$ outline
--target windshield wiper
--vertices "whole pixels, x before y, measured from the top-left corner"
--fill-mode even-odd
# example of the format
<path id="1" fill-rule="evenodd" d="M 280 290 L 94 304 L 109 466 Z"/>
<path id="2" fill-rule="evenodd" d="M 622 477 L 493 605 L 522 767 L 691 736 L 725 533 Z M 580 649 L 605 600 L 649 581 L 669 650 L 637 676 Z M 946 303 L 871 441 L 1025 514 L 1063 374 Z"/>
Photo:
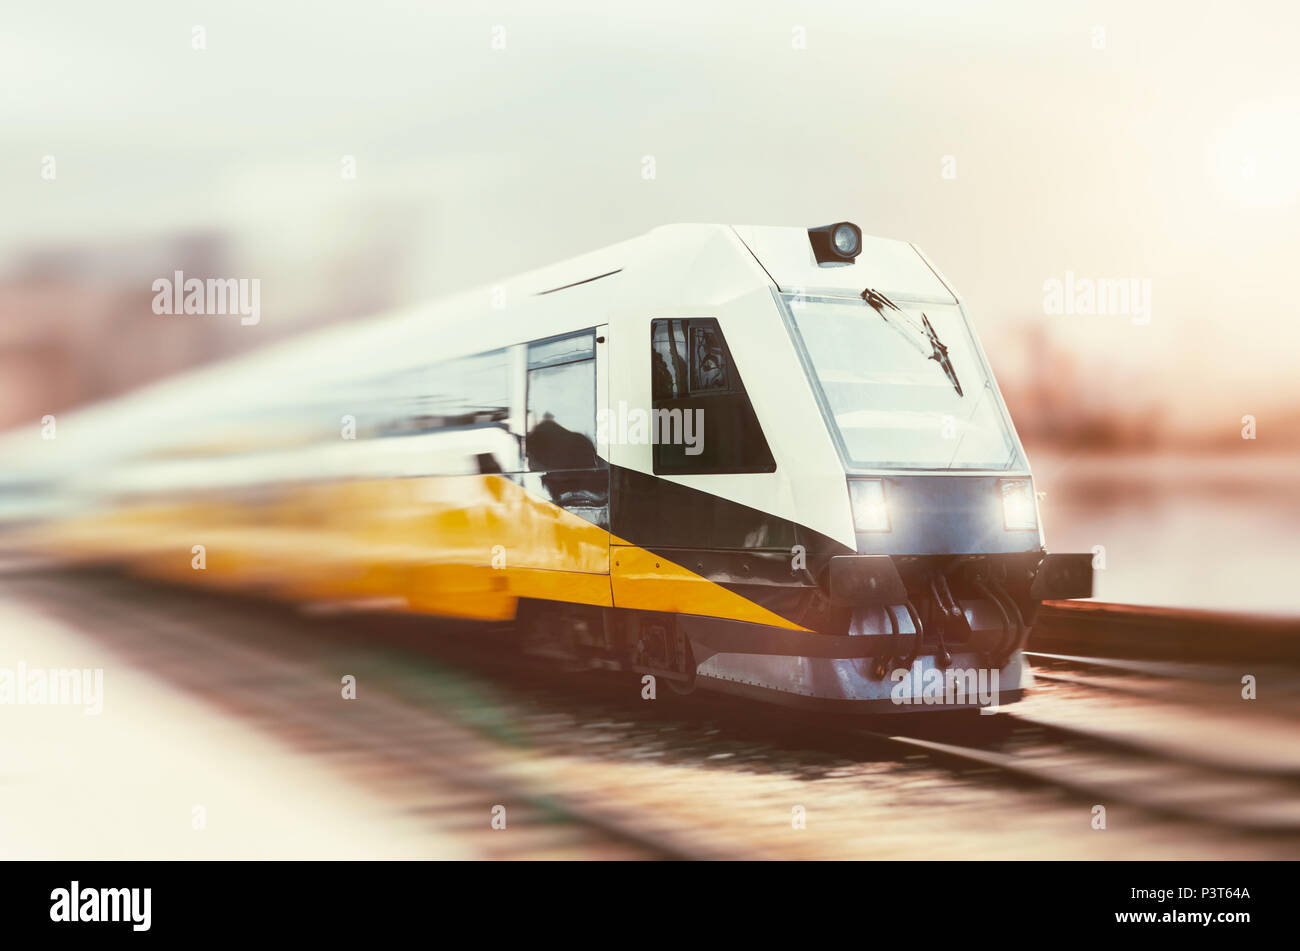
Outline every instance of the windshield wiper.
<path id="1" fill-rule="evenodd" d="M 922 312 L 922 326 L 919 332 L 923 332 L 931 348 L 931 352 L 926 358 L 934 360 L 939 364 L 952 384 L 959 397 L 965 395 L 948 354 L 948 348 L 943 344 L 926 315 Z M 917 331 L 915 324 L 908 320 L 902 310 L 887 297 L 881 293 L 867 287 L 860 295 L 888 324 L 895 325 L 893 320 L 885 314 L 886 308 L 898 312 L 903 316 L 902 320 L 912 331 Z M 924 356 L 924 349 L 919 350 Z"/>

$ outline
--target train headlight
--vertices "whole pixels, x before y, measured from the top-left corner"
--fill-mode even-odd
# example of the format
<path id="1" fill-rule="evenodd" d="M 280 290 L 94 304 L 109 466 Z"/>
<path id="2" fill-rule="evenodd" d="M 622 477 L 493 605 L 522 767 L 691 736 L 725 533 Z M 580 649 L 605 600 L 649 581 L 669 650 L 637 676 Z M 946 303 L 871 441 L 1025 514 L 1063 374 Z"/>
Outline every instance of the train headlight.
<path id="1" fill-rule="evenodd" d="M 847 257 L 857 256 L 860 246 L 860 236 L 855 226 L 847 223 L 843 223 L 836 226 L 833 232 L 833 242 L 836 249 L 839 253 Z"/>
<path id="2" fill-rule="evenodd" d="M 1032 530 L 1037 527 L 1035 496 L 1031 479 L 1008 479 L 1001 482 L 1002 503 L 1005 529 L 1011 531 Z"/>
<path id="3" fill-rule="evenodd" d="M 860 532 L 890 532 L 890 523 L 884 494 L 883 481 L 879 479 L 854 479 L 849 481 L 849 488 L 855 529 Z"/>
<path id="4" fill-rule="evenodd" d="M 810 244 L 817 262 L 822 266 L 833 266 L 851 264 L 862 249 L 862 233 L 859 227 L 849 222 L 841 222 L 829 225 L 808 228 Z"/>

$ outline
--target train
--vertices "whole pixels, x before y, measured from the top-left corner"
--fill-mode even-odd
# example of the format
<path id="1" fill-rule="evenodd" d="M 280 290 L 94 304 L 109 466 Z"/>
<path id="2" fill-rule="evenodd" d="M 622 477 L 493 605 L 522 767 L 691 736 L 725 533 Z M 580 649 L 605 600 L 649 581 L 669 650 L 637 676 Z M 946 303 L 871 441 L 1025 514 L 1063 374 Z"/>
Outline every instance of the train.
<path id="1" fill-rule="evenodd" d="M 1091 554 L 1047 552 L 1029 462 L 961 298 L 921 250 L 844 222 L 812 227 L 671 224 L 589 254 L 426 304 L 310 332 L 10 434 L 1 442 L 0 515 L 7 545 L 55 559 L 117 565 L 142 575 L 342 610 L 408 612 L 509 629 L 523 650 L 556 658 L 572 668 L 632 671 L 679 694 L 703 689 L 818 710 L 875 713 L 991 707 L 1020 700 L 1033 681 L 1023 650 L 1041 602 L 1092 596 Z"/>

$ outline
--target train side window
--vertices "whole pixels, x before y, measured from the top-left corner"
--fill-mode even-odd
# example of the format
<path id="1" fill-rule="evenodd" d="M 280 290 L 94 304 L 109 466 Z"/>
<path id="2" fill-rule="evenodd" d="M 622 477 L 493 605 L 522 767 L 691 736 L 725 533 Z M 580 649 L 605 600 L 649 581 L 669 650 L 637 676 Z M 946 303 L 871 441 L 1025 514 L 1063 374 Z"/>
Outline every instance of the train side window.
<path id="1" fill-rule="evenodd" d="M 595 446 L 596 428 L 596 378 L 594 352 L 594 334 L 588 333 L 530 344 L 528 354 L 525 450 L 529 471 L 550 471 L 594 468 L 600 465 Z"/>
<path id="2" fill-rule="evenodd" d="M 504 424 L 510 413 L 510 383 L 508 355 L 503 350 L 465 356 L 344 386 L 344 402 L 351 407 L 363 407 L 359 417 L 359 434 L 363 437 L 408 435 L 446 428 Z"/>
<path id="3" fill-rule="evenodd" d="M 656 474 L 719 474 L 775 471 L 776 464 L 717 320 L 709 319 L 656 319 L 651 321 L 651 389 L 654 414 L 650 425 L 654 431 L 653 469 Z"/>
<path id="4" fill-rule="evenodd" d="M 427 378 L 427 390 L 420 401 L 421 416 L 434 428 L 504 422 L 509 417 L 509 358 L 504 350 L 457 358 L 434 366 Z"/>

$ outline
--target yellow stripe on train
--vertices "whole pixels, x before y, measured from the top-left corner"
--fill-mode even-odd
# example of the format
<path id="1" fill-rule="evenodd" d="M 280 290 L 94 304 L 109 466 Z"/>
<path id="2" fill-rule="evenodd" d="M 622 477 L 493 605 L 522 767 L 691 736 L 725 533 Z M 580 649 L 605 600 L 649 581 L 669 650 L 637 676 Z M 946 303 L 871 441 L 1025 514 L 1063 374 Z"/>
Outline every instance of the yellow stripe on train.
<path id="1" fill-rule="evenodd" d="M 299 602 L 383 604 L 413 612 L 483 620 L 512 620 L 519 598 L 713 616 L 801 630 L 806 629 L 651 551 L 634 546 L 500 475 L 464 475 L 296 484 L 259 489 L 250 500 L 181 500 L 125 506 L 104 515 L 54 523 L 30 540 L 34 546 L 71 558 L 122 562 L 140 574 L 179 582 L 258 593 Z"/>

